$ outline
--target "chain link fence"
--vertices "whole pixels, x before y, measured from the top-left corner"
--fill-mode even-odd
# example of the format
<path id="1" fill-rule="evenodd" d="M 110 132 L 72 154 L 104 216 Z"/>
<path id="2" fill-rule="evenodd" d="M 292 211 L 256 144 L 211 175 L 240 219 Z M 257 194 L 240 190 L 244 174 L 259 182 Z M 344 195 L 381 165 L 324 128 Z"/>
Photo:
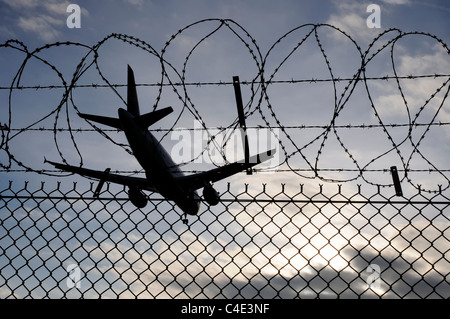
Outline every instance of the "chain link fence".
<path id="1" fill-rule="evenodd" d="M 149 203 L 145 209 L 137 209 L 129 203 L 126 189 L 109 184 L 97 200 L 92 197 L 93 185 L 52 183 L 38 185 L 27 183 L 21 186 L 11 183 L 0 192 L 0 298 L 288 298 L 450 298 L 449 271 L 449 197 L 442 191 L 426 193 L 415 190 L 410 196 L 395 197 L 391 188 L 344 189 L 341 185 L 312 188 L 308 186 L 251 187 L 246 185 L 236 189 L 228 184 L 222 185 L 221 203 L 211 208 L 204 203 L 198 216 L 190 217 L 186 226 L 174 205 L 155 194 L 149 194 Z"/>

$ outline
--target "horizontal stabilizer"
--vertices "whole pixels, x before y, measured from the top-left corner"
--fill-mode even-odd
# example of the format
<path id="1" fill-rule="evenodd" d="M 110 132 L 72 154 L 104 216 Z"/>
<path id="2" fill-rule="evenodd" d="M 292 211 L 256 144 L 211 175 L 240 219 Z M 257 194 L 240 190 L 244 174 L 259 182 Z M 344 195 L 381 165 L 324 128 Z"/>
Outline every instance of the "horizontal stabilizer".
<path id="1" fill-rule="evenodd" d="M 173 111 L 172 107 L 168 107 L 166 108 L 165 108 L 148 113 L 147 113 L 136 118 L 136 120 L 141 127 L 146 128 L 157 122 L 169 114 L 173 112 Z"/>
<path id="2" fill-rule="evenodd" d="M 115 128 L 122 130 L 122 126 L 119 119 L 101 116 L 94 115 L 88 114 L 78 113 L 79 116 L 90 121 L 98 122 L 99 123 Z"/>

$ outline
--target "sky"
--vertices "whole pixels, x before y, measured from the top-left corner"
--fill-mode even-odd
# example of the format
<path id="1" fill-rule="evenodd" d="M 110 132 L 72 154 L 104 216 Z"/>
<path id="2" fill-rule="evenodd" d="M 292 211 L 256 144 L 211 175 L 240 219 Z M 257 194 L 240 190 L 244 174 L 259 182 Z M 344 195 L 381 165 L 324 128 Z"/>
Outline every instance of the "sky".
<path id="1" fill-rule="evenodd" d="M 419 31 L 432 34 L 446 43 L 449 8 L 439 1 L 420 2 L 395 0 L 380 1 L 380 28 L 368 28 L 367 21 L 370 15 L 369 4 L 351 1 L 310 3 L 299 1 L 282 1 L 276 4 L 264 1 L 114 1 L 80 4 L 80 28 L 68 28 L 68 1 L 24 1 L 1 1 L 0 36 L 3 42 L 9 39 L 19 39 L 30 51 L 50 43 L 71 41 L 91 47 L 114 33 L 128 35 L 144 41 L 158 54 L 164 52 L 171 82 L 180 82 L 182 70 L 186 82 L 230 82 L 233 75 L 240 76 L 241 81 L 250 81 L 256 78 L 263 59 L 265 63 L 264 77 L 278 80 L 330 78 L 330 67 L 335 78 L 352 78 L 360 67 L 361 59 L 355 46 L 346 35 L 328 27 L 319 28 L 317 35 L 329 62 L 327 67 L 313 34 L 284 61 L 289 52 L 310 30 L 307 24 L 330 24 L 345 32 L 364 51 L 379 33 L 394 27 L 405 32 Z M 299 85 L 271 85 L 266 89 L 270 102 L 259 101 L 263 94 L 259 88 L 252 100 L 250 91 L 243 88 L 244 104 L 252 114 L 247 117 L 248 126 L 277 126 L 277 121 L 287 127 L 306 125 L 330 125 L 334 107 L 342 108 L 335 125 L 409 123 L 415 120 L 413 115 L 443 82 L 444 78 L 400 82 L 405 101 L 393 82 L 372 81 L 367 85 L 373 101 L 368 101 L 361 81 L 354 91 L 345 90 L 345 82 L 339 82 L 334 89 L 331 82 Z M 272 135 L 280 139 L 284 147 L 267 167 L 282 169 L 287 157 L 291 168 L 297 169 L 306 180 L 314 179 L 312 168 L 386 169 L 395 164 L 400 169 L 445 169 L 446 158 L 440 150 L 448 150 L 444 139 L 438 152 L 428 151 L 433 134 L 442 139 L 448 134 L 446 127 L 432 128 L 421 144 L 425 158 L 403 139 L 408 136 L 408 127 L 389 129 L 385 134 L 371 134 L 377 130 L 340 130 L 338 135 L 330 133 L 324 141 L 323 129 L 277 131 L 275 127 Z M 142 112 L 173 104 L 177 117 L 168 118 L 159 125 L 193 128 L 197 119 L 215 133 L 214 128 L 230 127 L 236 119 L 232 86 L 188 86 L 185 92 L 178 90 L 175 95 L 165 89 L 160 95 L 159 106 L 157 86 L 139 90 Z M 103 75 L 110 83 L 124 84 L 127 63 L 136 68 L 137 83 L 158 83 L 161 79 L 161 65 L 157 56 L 113 38 L 108 38 L 99 49 L 97 61 Z M 447 73 L 449 64 L 445 50 L 437 41 L 428 37 L 410 35 L 395 42 L 395 71 L 400 75 Z M 70 120 L 54 114 L 32 127 L 52 127 L 57 118 L 60 127 L 86 125 L 74 116 L 75 110 L 115 116 L 116 109 L 123 100 L 123 87 L 118 90 L 83 88 L 73 90 L 68 112 Z M 61 101 L 61 89 L 12 92 L 11 111 L 12 125 L 18 127 L 30 125 L 56 109 Z M 41 50 L 38 55 L 56 67 L 66 83 L 70 83 L 77 66 L 88 52 L 84 46 L 62 45 Z M 20 78 L 20 85 L 61 85 L 63 80 L 50 67 L 34 59 L 29 59 Z M 29 140 L 29 135 L 21 133 L 7 144 L 19 161 L 32 169 L 46 169 L 39 152 L 23 152 L 22 140 Z M 3 48 L 3 66 L 2 87 L 9 88 L 25 56 L 10 48 Z M 188 136 L 179 132 L 163 136 L 168 149 L 178 145 L 178 162 L 192 161 L 205 148 L 197 143 L 180 155 Z M 393 76 L 389 46 L 368 63 L 366 76 Z M 78 150 L 63 132 L 55 138 L 63 157 L 71 163 L 80 162 Z M 77 143 L 85 163 L 101 159 L 89 156 L 101 141 L 97 133 Z M 437 173 L 431 178 L 411 175 L 411 184 L 435 190 L 437 184 L 448 186 L 448 178 Z M 417 117 L 417 123 L 428 123 L 442 99 L 446 87 Z M 328 172 L 319 174 L 320 181 L 336 181 L 361 180 L 357 173 Z M 92 64 L 75 84 L 106 84 Z M 369 171 L 362 177 L 371 184 L 391 185 L 389 174 L 373 174 Z M 55 146 L 42 140 L 30 147 L 44 147 L 48 158 L 58 160 Z M 200 41 L 221 24 L 217 20 L 193 24 L 202 19 L 231 19 L 230 28 L 224 27 Z M 9 90 L 2 89 L 2 100 L 8 107 L 2 107 L 3 124 L 9 117 Z M 218 147 L 211 150 L 212 160 L 204 155 L 205 162 L 220 165 L 223 161 Z M 397 35 L 392 31 L 375 41 L 370 53 Z M 442 106 L 434 122 L 448 122 L 448 111 Z M 417 143 L 423 133 L 420 127 L 411 134 L 413 144 Z M 393 138 L 395 145 L 399 145 L 404 159 L 399 159 L 387 133 Z M 366 138 L 379 146 L 366 152 Z M 339 93 L 349 98 L 347 102 L 333 102 Z M 180 96 L 187 98 L 187 109 L 177 100 Z M 194 165 L 185 169 L 208 169 L 203 165 Z M 113 143 L 104 148 L 116 153 L 117 149 Z M 240 146 L 230 147 L 235 159 Z M 2 165 L 9 161 L 4 152 L 0 157 Z M 87 54 L 85 64 L 93 62 L 93 54 Z M 295 108 L 302 110 L 295 118 L 290 115 Z M 194 109 L 198 111 L 201 118 L 189 116 Z M 258 55 L 253 58 L 245 42 Z M 123 161 L 115 168 L 126 170 Z M 273 47 L 277 40 L 288 33 L 278 44 Z M 164 50 L 165 43 L 176 35 Z M 193 25 L 177 35 L 180 29 Z M 111 156 L 117 161 L 124 157 Z M 115 133 L 113 139 L 122 138 Z M 78 141 L 80 134 L 73 136 Z"/>
<path id="2" fill-rule="evenodd" d="M 216 184 L 220 193 L 226 192 L 227 181 L 238 194 L 248 184 L 251 191 L 258 193 L 263 183 L 276 194 L 283 183 L 295 191 L 301 183 L 315 190 L 321 183 L 334 191 L 339 183 L 352 192 L 359 183 L 365 187 L 388 186 L 388 194 L 393 192 L 389 167 L 398 166 L 405 194 L 415 194 L 419 183 L 424 190 L 448 189 L 449 185 L 448 160 L 450 153 L 450 112 L 446 94 L 449 88 L 450 61 L 445 44 L 449 45 L 450 5 L 444 1 L 387 0 L 377 1 L 184 1 L 106 0 L 77 2 L 81 10 L 79 28 L 69 28 L 67 22 L 69 1 L 0 0 L 0 45 L 13 38 L 21 42 L 10 42 L 14 47 L 0 47 L 0 123 L 16 129 L 30 127 L 38 130 L 10 132 L 8 144 L 3 134 L 0 152 L 0 165 L 14 171 L 0 171 L 0 189 L 7 188 L 9 179 L 21 186 L 25 180 L 40 186 L 41 180 L 53 185 L 58 181 L 85 185 L 90 182 L 78 177 L 52 172 L 53 176 L 24 172 L 17 162 L 33 170 L 52 170 L 43 158 L 101 170 L 107 167 L 129 172 L 141 169 L 129 153 L 122 133 L 76 132 L 77 128 L 91 129 L 90 125 L 76 116 L 76 111 L 116 117 L 117 108 L 124 106 L 127 63 L 133 67 L 137 83 L 145 84 L 166 83 L 226 83 L 237 75 L 242 82 L 258 79 L 264 62 L 264 80 L 295 83 L 272 83 L 263 90 L 257 83 L 241 86 L 248 126 L 253 128 L 252 154 L 276 146 L 276 157 L 251 176 L 240 174 Z M 242 156 L 238 130 L 234 129 L 237 117 L 232 85 L 204 84 L 181 86 L 138 86 L 141 113 L 171 105 L 175 112 L 154 126 L 164 130 L 155 133 L 173 156 L 187 170 L 205 170 L 225 163 L 220 151 L 225 148 L 228 162 Z M 65 93 L 61 88 L 9 90 L 12 84 L 32 87 L 70 84 L 80 62 L 84 63 L 84 71 L 77 80 L 76 85 L 100 84 L 106 87 L 78 87 L 71 90 L 69 101 L 56 113 Z M 392 77 L 388 79 L 355 83 L 347 81 L 308 81 L 324 79 L 352 79 L 361 68 L 361 54 L 366 54 L 368 61 L 364 68 L 366 77 Z M 373 11 L 367 10 L 372 3 L 380 7 L 379 28 L 370 28 L 367 22 Z M 26 57 L 22 44 L 30 51 L 42 48 L 20 69 Z M 191 129 L 202 125 L 209 129 L 196 136 Z M 408 79 L 411 75 L 443 75 L 430 78 Z M 71 134 L 66 130 L 52 134 L 53 127 L 76 130 Z M 101 43 L 96 57 L 89 48 Z M 326 133 L 326 127 L 334 120 L 335 128 Z M 245 230 L 256 236 L 258 228 Z M 6 149 L 17 160 L 10 162 Z M 397 30 L 407 33 L 393 42 L 399 34 Z M 123 85 L 116 88 L 108 87 L 108 83 Z M 414 170 L 405 176 L 404 167 Z M 230 19 L 222 26 L 220 19 Z M 313 31 L 313 25 L 324 24 Z M 426 126 L 431 122 L 443 125 Z M 397 82 L 392 76 L 403 77 Z M 231 141 L 223 146 L 226 137 Z M 213 134 L 215 143 L 210 144 Z"/>

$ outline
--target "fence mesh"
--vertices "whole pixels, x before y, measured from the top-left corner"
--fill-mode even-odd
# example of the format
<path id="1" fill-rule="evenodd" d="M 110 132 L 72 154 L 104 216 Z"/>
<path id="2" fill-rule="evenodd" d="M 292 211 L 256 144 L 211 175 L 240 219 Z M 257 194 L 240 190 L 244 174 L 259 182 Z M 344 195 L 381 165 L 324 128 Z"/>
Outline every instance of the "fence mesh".
<path id="1" fill-rule="evenodd" d="M 449 204 L 450 180 L 446 150 L 449 124 L 447 99 L 450 91 L 449 48 L 444 40 L 426 32 L 407 32 L 394 28 L 384 30 L 363 46 L 344 30 L 329 24 L 303 24 L 277 37 L 260 42 L 241 25 L 231 19 L 204 19 L 188 25 L 169 35 L 161 48 L 131 35 L 113 33 L 93 44 L 66 41 L 50 43 L 34 49 L 20 40 L 10 39 L 0 45 L 7 62 L 0 87 L 3 104 L 0 126 L 0 172 L 11 179 L 16 172 L 31 178 L 42 176 L 47 183 L 6 184 L 0 176 L 0 298 L 354 298 L 450 298 L 449 269 Z M 129 201 L 126 189 L 109 184 L 97 200 L 93 196 L 93 184 L 50 183 L 51 178 L 66 176 L 46 163 L 42 158 L 87 167 L 98 157 L 98 145 L 102 145 L 102 159 L 123 158 L 121 174 L 135 175 L 143 172 L 130 169 L 128 157 L 132 152 L 117 132 L 80 121 L 77 113 L 108 114 L 103 107 L 91 109 L 94 105 L 115 105 L 105 98 L 111 95 L 118 106 L 126 106 L 124 78 L 108 73 L 107 66 L 124 60 L 124 52 L 136 65 L 138 56 L 145 81 L 136 85 L 152 96 L 146 107 L 155 109 L 171 105 L 177 115 L 162 127 L 150 129 L 165 146 L 173 146 L 171 133 L 194 133 L 193 141 L 203 141 L 185 153 L 192 155 L 175 160 L 188 173 L 192 164 L 215 163 L 212 154 L 220 155 L 220 163 L 235 161 L 224 158 L 234 132 L 241 133 L 233 104 L 231 75 L 242 75 L 245 118 L 250 128 L 277 134 L 279 161 L 256 172 L 280 172 L 273 180 L 327 182 L 327 189 L 319 185 L 244 185 L 221 184 L 221 202 L 212 208 L 203 203 L 199 215 L 184 222 L 177 207 L 157 194 L 150 194 L 148 206 L 138 210 Z M 378 179 L 389 167 L 398 166 L 404 194 L 396 197 L 389 179 Z M 41 82 L 36 73 L 49 75 L 48 82 Z M 220 101 L 212 110 L 210 101 Z M 345 188 L 331 183 L 345 183 Z M 102 102 L 91 103 L 92 97 Z"/>
<path id="2" fill-rule="evenodd" d="M 265 185 L 255 189 L 246 185 L 236 189 L 224 183 L 220 204 L 211 208 L 204 203 L 198 216 L 189 217 L 188 224 L 183 223 L 177 207 L 152 193 L 147 208 L 137 209 L 129 203 L 125 189 L 109 184 L 97 200 L 92 197 L 92 186 L 69 184 L 18 185 L 10 183 L 0 194 L 0 298 L 11 298 L 239 298 L 449 298 L 449 197 L 442 191 L 427 194 L 416 190 L 411 195 L 395 196 L 390 188 L 363 189 L 359 186 L 351 191 L 332 186 L 311 188 L 304 185 L 266 189 Z"/>

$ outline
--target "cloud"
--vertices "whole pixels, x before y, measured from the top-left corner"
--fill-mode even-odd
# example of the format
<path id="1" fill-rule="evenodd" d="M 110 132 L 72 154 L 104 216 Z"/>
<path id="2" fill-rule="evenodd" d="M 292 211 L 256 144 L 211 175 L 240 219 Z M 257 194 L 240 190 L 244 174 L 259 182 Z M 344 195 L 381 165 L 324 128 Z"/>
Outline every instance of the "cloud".
<path id="1" fill-rule="evenodd" d="M 11 31 L 8 27 L 4 26 L 0 26 L 0 36 L 9 37 L 16 37 L 15 33 Z"/>
<path id="2" fill-rule="evenodd" d="M 63 22 L 52 17 L 47 15 L 41 15 L 39 16 L 26 18 L 20 17 L 18 21 L 18 25 L 23 31 L 28 32 L 36 33 L 42 40 L 47 41 L 51 41 L 55 39 L 60 35 L 60 31 L 57 30 L 56 26 L 62 26 Z"/>
<path id="3" fill-rule="evenodd" d="M 385 3 L 395 5 L 400 5 L 411 4 L 410 0 L 381 0 Z"/>
<path id="4" fill-rule="evenodd" d="M 430 121 L 436 113 L 443 100 L 446 86 L 437 92 L 439 88 L 443 85 L 445 78 L 432 78 L 404 79 L 399 81 L 402 92 L 399 91 L 398 85 L 393 85 L 392 81 L 386 82 L 370 83 L 372 96 L 378 112 L 385 120 L 396 121 L 407 123 L 408 120 L 407 107 L 412 115 L 416 115 L 419 110 L 424 107 L 418 119 L 420 123 Z M 450 67 L 450 63 L 446 50 L 439 44 L 424 46 L 426 45 L 420 44 L 412 48 L 401 44 L 397 44 L 394 54 L 397 75 L 402 77 L 441 74 L 448 74 Z M 444 122 L 449 120 L 444 107 L 436 119 Z M 408 104 L 405 106 L 404 98 Z M 388 68 L 385 73 L 389 73 Z"/>
<path id="5" fill-rule="evenodd" d="M 31 0 L 20 0 L 16 1 L 6 0 L 2 0 L 3 3 L 7 4 L 12 11 L 12 17 L 19 29 L 29 34 L 35 34 L 38 38 L 47 42 L 54 41 L 62 34 L 61 30 L 65 29 L 65 25 L 68 14 L 66 10 L 70 3 L 69 1 L 62 1 L 52 0 L 48 1 L 43 4 L 37 1 Z M 89 13 L 85 8 L 81 8 L 83 15 L 88 15 Z M 0 32 L 4 27 L 5 26 L 0 26 Z M 12 26 L 8 26 L 9 31 Z"/>
<path id="6" fill-rule="evenodd" d="M 441 73 L 446 70 L 450 70 L 450 63 L 447 52 L 440 44 L 435 44 L 434 46 L 428 47 L 423 49 L 429 49 L 429 52 L 426 53 L 413 55 L 414 54 L 402 54 L 400 57 L 400 62 L 399 71 L 404 75 L 412 74 L 415 75 L 426 74 Z M 403 51 L 407 52 L 406 47 Z"/>
<path id="7" fill-rule="evenodd" d="M 25 9 L 30 9 L 35 7 L 38 5 L 38 1 L 36 0 L 2 0 L 2 2 L 6 4 L 11 7 L 11 8 L 20 10 Z"/>
<path id="8" fill-rule="evenodd" d="M 66 1 L 62 2 L 54 3 L 56 2 L 47 2 L 43 5 L 48 13 L 50 13 L 60 15 L 66 15 L 67 9 L 67 8 L 70 4 L 70 2 Z"/>
<path id="9" fill-rule="evenodd" d="M 327 23 L 337 27 L 351 36 L 354 37 L 357 42 L 368 42 L 378 35 L 380 29 L 376 28 L 369 28 L 367 25 L 367 19 L 370 15 L 367 11 L 368 3 L 362 3 L 343 1 L 337 4 L 336 8 L 330 16 Z"/>
<path id="10" fill-rule="evenodd" d="M 141 6 L 145 3 L 144 2 L 143 0 L 125 0 L 126 3 L 140 7 Z"/>

